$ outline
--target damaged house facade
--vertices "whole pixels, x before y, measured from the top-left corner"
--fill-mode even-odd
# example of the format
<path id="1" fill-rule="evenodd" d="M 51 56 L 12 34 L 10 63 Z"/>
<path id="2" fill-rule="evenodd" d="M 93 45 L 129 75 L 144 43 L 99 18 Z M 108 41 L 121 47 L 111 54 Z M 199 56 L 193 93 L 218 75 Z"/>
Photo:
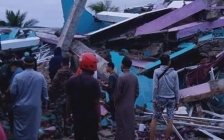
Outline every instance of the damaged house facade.
<path id="1" fill-rule="evenodd" d="M 160 66 L 159 56 L 164 53 L 169 54 L 172 60 L 171 67 L 178 71 L 180 82 L 180 86 L 181 102 L 184 107 L 176 112 L 174 124 L 174 139 L 189 139 L 199 137 L 195 134 L 190 133 L 196 131 L 199 136 L 203 133 L 205 138 L 218 139 L 224 139 L 223 135 L 224 131 L 223 125 L 224 101 L 224 78 L 223 74 L 224 48 L 224 0 L 219 0 L 169 1 L 156 5 L 149 4 L 144 6 L 134 7 L 125 9 L 124 13 L 114 12 L 100 12 L 94 16 L 85 9 L 75 27 L 71 26 L 73 22 L 70 10 L 71 8 L 75 14 L 76 11 L 70 7 L 74 5 L 74 0 L 66 1 L 61 0 L 66 23 L 62 31 L 59 29 L 37 28 L 22 29 L 0 28 L 1 38 L 1 51 L 7 52 L 30 47 L 36 56 L 40 69 L 46 69 L 47 63 L 53 55 L 53 49 L 56 47 L 63 47 L 64 41 L 72 35 L 71 42 L 67 43 L 66 47 L 78 57 L 84 52 L 95 52 L 99 60 L 97 69 L 99 79 L 107 80 L 106 66 L 107 62 L 111 60 L 115 63 L 117 73 L 121 74 L 120 63 L 123 57 L 127 56 L 132 59 L 133 65 L 131 72 L 137 75 L 140 85 L 140 97 L 137 99 L 136 116 L 138 124 L 143 124 L 148 128 L 146 121 L 150 120 L 152 113 L 151 95 L 152 85 L 152 78 L 154 70 Z M 144 134 L 144 132 L 136 131 L 136 138 L 148 138 Z M 161 121 L 160 130 L 164 132 L 165 119 Z M 74 28 L 74 34 L 68 34 L 70 28 Z M 107 127 L 109 123 L 102 123 Z M 68 37 L 63 39 L 62 35 Z M 82 26 L 85 22 L 85 28 Z M 102 115 L 106 118 L 106 114 Z"/>

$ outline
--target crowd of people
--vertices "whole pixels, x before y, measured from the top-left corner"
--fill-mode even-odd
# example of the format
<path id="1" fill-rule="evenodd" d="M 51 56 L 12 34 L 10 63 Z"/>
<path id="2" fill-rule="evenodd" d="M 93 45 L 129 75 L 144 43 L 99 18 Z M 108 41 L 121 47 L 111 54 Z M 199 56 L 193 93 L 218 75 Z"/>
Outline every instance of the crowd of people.
<path id="1" fill-rule="evenodd" d="M 108 81 L 99 81 L 93 76 L 97 69 L 98 60 L 94 53 L 83 53 L 78 59 L 70 53 L 68 58 L 64 58 L 62 57 L 60 48 L 56 48 L 54 52 L 54 56 L 49 63 L 49 76 L 52 82 L 48 85 L 44 76 L 41 72 L 37 72 L 35 68 L 36 62 L 35 58 L 30 55 L 24 55 L 24 59 L 12 61 L 9 65 L 11 72 L 7 87 L 2 95 L 2 106 L 8 115 L 10 124 L 10 129 L 13 136 L 13 140 L 37 140 L 40 126 L 43 107 L 47 108 L 49 102 L 60 102 L 56 108 L 61 110 L 60 114 L 63 120 L 63 124 L 73 124 L 74 140 L 99 140 L 98 133 L 97 133 L 101 126 L 101 114 L 100 99 L 102 96 L 102 89 L 108 93 L 109 97 L 109 109 L 111 116 L 112 124 L 116 129 L 115 140 L 135 140 L 135 117 L 134 106 L 139 94 L 139 82 L 136 76 L 130 72 L 132 61 L 128 57 L 124 57 L 121 64 L 122 75 L 118 75 L 114 70 L 115 66 L 113 62 L 109 62 L 106 69 L 109 74 Z M 169 118 L 166 136 L 166 140 L 168 139 L 172 131 L 172 122 L 174 109 L 177 108 L 179 101 L 179 86 L 178 77 L 176 71 L 169 67 L 171 61 L 170 60 L 169 55 L 164 55 L 160 58 L 162 66 L 155 70 L 153 78 L 153 100 L 155 112 L 154 111 L 151 127 L 150 139 L 154 140 L 157 119 L 159 119 L 162 115 L 162 111 L 167 107 L 168 119 Z M 60 132 L 64 134 L 63 127 L 66 127 L 62 125 L 55 128 L 62 128 Z"/>

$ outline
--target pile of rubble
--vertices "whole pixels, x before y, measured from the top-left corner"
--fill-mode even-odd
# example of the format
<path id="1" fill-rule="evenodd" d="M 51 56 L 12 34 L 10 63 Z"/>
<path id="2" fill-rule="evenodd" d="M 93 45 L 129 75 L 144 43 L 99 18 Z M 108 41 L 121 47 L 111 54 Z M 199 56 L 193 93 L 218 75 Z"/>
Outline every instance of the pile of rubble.
<path id="1" fill-rule="evenodd" d="M 143 75 L 152 79 L 153 71 L 160 66 L 159 56 L 164 53 L 169 54 L 172 60 L 172 65 L 178 72 L 181 85 L 181 99 L 182 105 L 175 114 L 172 139 L 213 139 L 224 139 L 224 115 L 223 117 L 224 98 L 223 94 L 224 90 L 223 68 L 224 52 L 224 25 L 223 6 L 224 4 L 222 0 L 196 0 L 187 2 L 183 1 L 182 5 L 175 6 L 175 1 L 163 3 L 163 8 L 155 7 L 152 11 L 142 13 L 134 17 L 114 24 L 105 28 L 83 35 L 75 35 L 74 40 L 70 49 L 73 54 L 79 57 L 84 52 L 93 52 L 97 54 L 98 60 L 98 78 L 104 80 L 108 78 L 106 71 L 106 62 L 111 60 L 110 51 L 116 51 L 121 55 L 130 57 L 133 62 L 133 68 L 138 68 L 137 76 L 140 77 Z M 2 47 L 11 48 L 11 51 L 32 46 L 32 49 L 38 61 L 38 71 L 44 74 L 49 83 L 48 73 L 47 69 L 49 60 L 53 55 L 52 51 L 57 44 L 59 40 L 60 33 L 56 30 L 50 29 L 32 29 L 27 32 L 19 32 L 23 30 L 16 29 L 12 31 L 9 27 L 10 39 L 24 38 L 24 41 L 16 40 L 20 43 L 14 44 L 9 40 L 3 41 Z M 57 124 L 56 120 L 60 120 L 60 115 L 54 113 L 54 103 L 43 112 L 42 122 L 40 132 L 41 139 L 57 139 L 61 131 L 55 128 Z M 137 106 L 135 110 L 136 114 L 136 139 L 148 139 L 150 129 L 149 124 L 151 120 L 152 110 L 150 110 L 150 103 L 142 103 L 146 106 Z M 113 139 L 115 130 L 110 121 L 110 115 L 107 111 L 107 107 L 105 103 L 105 94 L 102 97 L 102 129 L 98 134 L 104 139 Z M 165 113 L 159 122 L 158 133 L 158 138 L 162 139 L 166 124 L 166 117 Z M 72 126 L 68 126 L 68 132 L 72 137 Z M 4 128 L 8 128 L 6 121 L 3 121 Z M 140 79 L 140 86 L 142 84 Z"/>

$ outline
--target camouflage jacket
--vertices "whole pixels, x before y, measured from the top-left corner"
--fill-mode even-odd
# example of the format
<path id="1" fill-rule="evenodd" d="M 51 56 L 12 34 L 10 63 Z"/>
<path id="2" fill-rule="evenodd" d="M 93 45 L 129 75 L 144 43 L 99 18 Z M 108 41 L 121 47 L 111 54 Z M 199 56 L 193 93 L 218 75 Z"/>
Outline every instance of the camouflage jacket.
<path id="1" fill-rule="evenodd" d="M 65 85 L 68 79 L 72 76 L 73 76 L 73 72 L 68 68 L 63 68 L 59 69 L 54 78 L 52 81 L 51 85 L 49 87 L 49 92 L 55 94 L 59 95 L 60 97 L 60 95 L 65 93 Z"/>

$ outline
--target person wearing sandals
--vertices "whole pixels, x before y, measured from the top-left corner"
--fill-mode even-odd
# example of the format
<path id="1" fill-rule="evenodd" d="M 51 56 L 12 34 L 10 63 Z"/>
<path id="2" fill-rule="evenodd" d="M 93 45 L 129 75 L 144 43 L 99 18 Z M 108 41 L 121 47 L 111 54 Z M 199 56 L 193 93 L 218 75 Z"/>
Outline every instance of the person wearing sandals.
<path id="1" fill-rule="evenodd" d="M 160 68 L 159 68 L 154 71 L 153 80 L 153 100 L 152 98 L 154 110 L 153 117 L 153 118 L 151 122 L 150 136 L 150 140 L 154 140 L 157 121 L 157 120 L 163 118 L 162 114 L 165 107 L 167 111 L 168 123 L 165 138 L 165 140 L 168 140 L 172 132 L 172 128 L 174 115 L 175 108 L 177 109 L 179 102 L 179 97 L 180 99 L 179 92 L 179 81 L 177 72 L 172 68 L 170 68 L 171 61 L 169 55 L 163 54 L 160 59 L 161 63 L 161 64 Z"/>

